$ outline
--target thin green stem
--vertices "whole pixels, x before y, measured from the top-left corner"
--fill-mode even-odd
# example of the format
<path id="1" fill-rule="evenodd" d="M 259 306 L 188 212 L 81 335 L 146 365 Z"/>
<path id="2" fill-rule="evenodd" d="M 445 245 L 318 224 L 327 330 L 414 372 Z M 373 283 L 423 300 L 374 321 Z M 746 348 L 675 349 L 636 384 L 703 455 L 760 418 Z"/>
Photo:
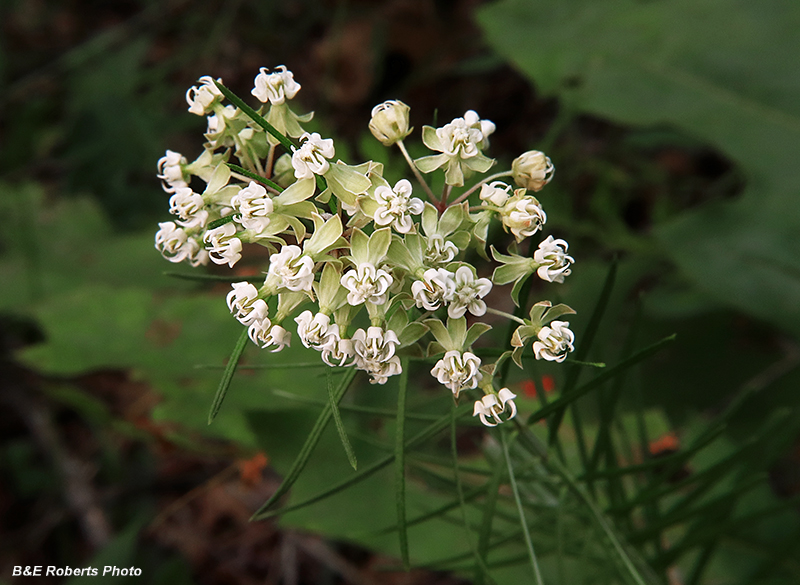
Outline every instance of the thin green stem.
<path id="1" fill-rule="evenodd" d="M 431 201 L 434 205 L 439 206 L 440 202 L 435 196 L 425 180 L 414 162 L 411 158 L 402 140 L 400 140 L 396 143 L 416 178 L 423 188 Z"/>
<path id="2" fill-rule="evenodd" d="M 512 171 L 510 170 L 499 172 L 489 176 L 474 185 L 451 203 L 453 205 L 463 202 L 465 200 L 473 193 L 484 184 L 499 178 L 512 175 Z"/>
<path id="3" fill-rule="evenodd" d="M 508 319 L 519 323 L 523 325 L 528 324 L 524 320 L 516 316 L 493 308 L 487 307 L 486 311 L 493 314 L 504 317 Z"/>

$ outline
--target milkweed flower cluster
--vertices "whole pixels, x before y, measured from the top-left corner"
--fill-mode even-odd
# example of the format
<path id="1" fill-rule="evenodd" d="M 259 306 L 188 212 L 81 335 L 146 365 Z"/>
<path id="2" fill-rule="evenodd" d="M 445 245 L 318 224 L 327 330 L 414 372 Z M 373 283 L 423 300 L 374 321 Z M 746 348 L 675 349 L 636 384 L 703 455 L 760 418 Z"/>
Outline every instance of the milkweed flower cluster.
<path id="1" fill-rule="evenodd" d="M 368 128 L 385 147 L 398 146 L 418 184 L 404 178 L 392 184 L 384 177 L 382 164 L 371 161 L 353 165 L 337 159 L 334 141 L 303 129 L 314 113 L 297 114 L 292 103 L 302 87 L 283 66 L 260 69 L 251 92 L 260 104 L 253 110 L 209 75 L 185 93 L 190 113 L 208 118 L 203 151 L 193 160 L 170 150 L 157 162 L 157 175 L 168 195 L 172 221 L 160 222 L 154 245 L 168 261 L 199 266 L 214 263 L 235 269 L 240 262 L 265 256 L 250 253 L 260 246 L 269 253 L 259 279 L 233 281 L 226 304 L 254 344 L 276 353 L 292 343 L 292 328 L 304 347 L 317 351 L 329 367 L 355 367 L 368 373 L 373 384 L 383 384 L 403 371 L 402 356 L 428 357 L 434 364 L 430 374 L 458 399 L 462 392 L 479 391 L 473 414 L 490 427 L 516 416 L 515 395 L 507 388 L 495 389 L 497 365 L 509 358 L 521 366 L 526 346 L 534 358 L 562 362 L 573 348 L 574 336 L 567 322 L 558 318 L 573 312 L 571 308 L 542 301 L 534 304 L 526 318 L 509 315 L 486 305 L 492 287 L 514 283 L 510 294 L 516 304 L 526 279 L 534 275 L 549 283 L 562 283 L 574 264 L 566 241 L 549 236 L 539 243 L 531 239 L 543 229 L 548 217 L 533 192 L 538 192 L 552 179 L 554 168 L 549 158 L 539 151 L 527 151 L 512 162 L 511 169 L 482 178 L 497 162 L 486 154 L 495 125 L 471 110 L 441 127 L 423 126 L 420 139 L 433 153 L 412 161 L 403 142 L 414 131 L 409 123 L 410 107 L 395 99 L 375 106 Z M 488 313 L 518 321 L 509 349 L 490 363 L 484 363 L 473 344 L 493 327 L 486 321 Z M 515 240 L 504 253 L 489 247 L 495 266 L 491 276 L 464 259 L 470 248 L 489 261 L 486 248 L 489 228 L 495 221 Z M 423 176 L 438 171 L 444 173 L 444 191 L 436 197 Z M 530 253 L 521 256 L 517 248 L 527 239 Z"/>

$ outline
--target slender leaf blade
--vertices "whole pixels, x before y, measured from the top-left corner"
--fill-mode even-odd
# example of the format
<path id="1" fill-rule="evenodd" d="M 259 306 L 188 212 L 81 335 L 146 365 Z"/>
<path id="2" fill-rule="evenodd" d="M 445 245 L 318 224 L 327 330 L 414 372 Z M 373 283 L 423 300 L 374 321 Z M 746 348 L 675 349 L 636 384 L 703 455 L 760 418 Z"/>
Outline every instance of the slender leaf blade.
<path id="1" fill-rule="evenodd" d="M 337 397 L 332 384 L 332 375 L 329 368 L 326 372 L 326 379 L 329 398 L 329 404 L 336 428 L 345 451 L 349 462 L 353 469 L 357 469 L 357 460 L 353 449 L 346 432 L 338 406 L 338 400 L 341 399 L 341 395 Z"/>
<path id="2" fill-rule="evenodd" d="M 248 336 L 247 329 L 243 329 L 235 345 L 224 371 L 214 398 L 208 417 L 208 424 L 210 425 L 219 412 L 223 401 L 227 393 L 237 367 L 240 358 L 248 340 Z"/>
<path id="3" fill-rule="evenodd" d="M 395 465 L 395 475 L 398 535 L 402 562 L 406 571 L 410 570 L 409 552 L 406 515 L 405 472 L 405 407 L 408 383 L 409 367 L 408 359 L 404 358 L 401 362 L 402 369 L 399 384 L 396 420 Z"/>
<path id="4" fill-rule="evenodd" d="M 252 518 L 253 520 L 260 519 L 267 516 L 270 507 L 289 490 L 296 481 L 304 468 L 320 439 L 332 415 L 330 404 L 326 404 L 314 425 L 301 450 L 278 489 L 255 513 Z M 337 403 L 344 394 L 354 378 L 356 373 L 355 368 L 349 368 L 344 375 L 334 395 Z"/>

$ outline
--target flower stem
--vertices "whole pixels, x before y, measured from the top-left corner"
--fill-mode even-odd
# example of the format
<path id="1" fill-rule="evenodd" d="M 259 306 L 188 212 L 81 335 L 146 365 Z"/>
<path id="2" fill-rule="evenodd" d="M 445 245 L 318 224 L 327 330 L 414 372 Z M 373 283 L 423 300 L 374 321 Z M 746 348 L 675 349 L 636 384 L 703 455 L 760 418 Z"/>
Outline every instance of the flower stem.
<path id="1" fill-rule="evenodd" d="M 438 206 L 441 202 L 437 199 L 428 185 L 425 181 L 416 165 L 413 161 L 408 153 L 402 140 L 400 140 L 396 143 L 415 176 L 425 191 L 432 203 Z"/>
<path id="2" fill-rule="evenodd" d="M 508 319 L 519 323 L 523 325 L 528 325 L 525 321 L 518 317 L 514 315 L 489 307 L 487 307 L 486 311 L 493 314 L 504 317 Z"/>
<path id="3" fill-rule="evenodd" d="M 444 188 L 442 194 L 440 205 L 440 211 L 443 212 L 447 207 L 447 201 L 452 191 L 452 185 L 447 184 Z"/>
<path id="4" fill-rule="evenodd" d="M 271 144 L 265 166 L 266 175 L 265 173 L 266 178 L 271 178 L 273 173 L 274 161 L 274 156 L 276 148 L 276 145 Z"/>
<path id="5" fill-rule="evenodd" d="M 465 200 L 473 193 L 484 184 L 496 179 L 507 176 L 512 176 L 512 170 L 508 170 L 502 172 L 496 173 L 487 177 L 474 185 L 468 190 L 458 197 L 452 204 L 456 204 L 460 203 Z"/>

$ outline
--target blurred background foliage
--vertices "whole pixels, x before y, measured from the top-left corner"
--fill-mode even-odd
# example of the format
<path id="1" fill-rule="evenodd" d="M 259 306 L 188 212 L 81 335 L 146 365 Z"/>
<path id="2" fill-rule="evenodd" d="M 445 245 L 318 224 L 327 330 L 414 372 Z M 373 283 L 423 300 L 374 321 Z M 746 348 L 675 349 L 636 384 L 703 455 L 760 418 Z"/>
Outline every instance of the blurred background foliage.
<path id="1" fill-rule="evenodd" d="M 457 513 L 409 528 L 413 563 L 426 568 L 406 574 L 397 570 L 393 481 L 389 468 L 330 500 L 270 522 L 246 523 L 288 469 L 327 395 L 321 369 L 274 367 L 316 359 L 297 348 L 274 357 L 249 348 L 217 421 L 206 427 L 206 411 L 239 328 L 223 304 L 227 285 L 201 286 L 162 274 L 180 268 L 165 263 L 151 245 L 157 222 L 167 220 L 167 199 L 155 177 L 155 162 L 167 148 L 195 157 L 206 123 L 185 112 L 184 92 L 201 74 L 217 77 L 246 97 L 259 67 L 286 64 L 304 87 L 298 98 L 323 133 L 337 138 L 337 155 L 349 161 L 382 160 L 400 176 L 400 161 L 366 132 L 371 107 L 395 97 L 410 104 L 415 128 L 475 110 L 498 125 L 490 153 L 505 164 L 527 148 L 546 150 L 558 171 L 542 196 L 550 232 L 569 241 L 577 266 L 553 299 L 576 307 L 575 331 L 585 330 L 612 258 L 620 258 L 616 285 L 588 359 L 612 364 L 673 332 L 677 341 L 614 382 L 578 401 L 560 436 L 569 464 L 579 460 L 573 417 L 582 417 L 589 442 L 602 430 L 608 404 L 615 404 L 616 436 L 637 436 L 629 453 L 606 465 L 641 463 L 667 453 L 690 453 L 674 473 L 720 480 L 691 497 L 675 475 L 664 501 L 663 531 L 647 534 L 638 516 L 613 516 L 619 527 L 671 583 L 798 583 L 799 567 L 800 421 L 797 416 L 800 351 L 800 178 L 795 159 L 800 136 L 800 5 L 789 0 L 563 1 L 516 0 L 328 1 L 102 1 L 6 0 L 0 6 L 0 337 L 2 343 L 0 487 L 0 566 L 138 564 L 149 583 L 455 583 L 473 577 Z M 452 502 L 452 479 L 440 469 L 446 438 L 409 459 L 408 513 L 421 514 Z M 291 495 L 295 503 L 352 474 L 335 433 L 330 428 Z M 570 370 L 538 364 L 509 378 L 526 414 L 564 389 Z M 342 409 L 360 462 L 374 461 L 393 440 L 392 420 Z M 412 370 L 409 411 L 431 415 L 446 412 L 450 400 L 419 365 Z M 546 582 L 558 583 L 563 569 L 573 582 L 616 583 L 593 564 L 587 544 L 566 570 L 543 559 Z M 487 472 L 481 452 L 493 448 L 479 428 L 466 426 L 458 436 L 463 463 Z M 397 384 L 351 391 L 346 404 L 391 410 L 396 402 Z M 705 506 L 717 513 L 718 533 L 708 538 L 681 513 Z M 498 582 L 528 582 L 528 566 L 513 564 L 494 575 Z M 538 543 L 547 550 L 556 523 L 543 512 Z M 718 431 L 709 448 L 692 452 L 697 439 Z M 522 551 L 520 538 L 505 547 L 508 557 Z M 555 294 L 534 284 L 533 295 Z M 587 531 L 579 514 L 573 531 Z"/>

